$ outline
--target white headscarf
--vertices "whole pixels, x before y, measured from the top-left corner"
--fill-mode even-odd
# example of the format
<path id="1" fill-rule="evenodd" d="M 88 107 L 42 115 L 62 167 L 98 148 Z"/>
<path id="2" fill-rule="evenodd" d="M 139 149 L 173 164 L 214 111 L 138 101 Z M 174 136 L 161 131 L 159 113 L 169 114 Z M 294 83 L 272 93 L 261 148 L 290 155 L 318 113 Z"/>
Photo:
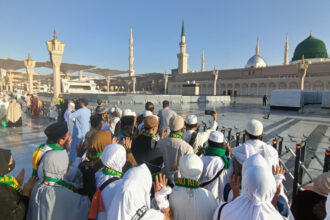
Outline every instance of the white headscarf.
<path id="1" fill-rule="evenodd" d="M 109 213 L 112 213 L 111 218 L 112 219 L 131 220 L 138 210 L 144 206 L 150 209 L 150 192 L 152 184 L 152 179 L 151 174 L 149 170 L 145 164 L 140 165 L 140 166 L 129 169 L 125 174 L 120 184 L 116 189 L 116 192 L 113 198 Z M 158 217 L 163 216 L 160 212 L 153 217 L 148 216 L 148 219 L 163 219 Z"/>
<path id="2" fill-rule="evenodd" d="M 7 113 L 6 118 L 7 116 L 7 121 L 10 121 L 14 123 L 18 121 L 21 118 L 22 114 L 21 105 L 18 103 L 17 103 L 16 99 L 12 99 L 11 103 L 9 105 L 7 111 Z"/>
<path id="3" fill-rule="evenodd" d="M 222 210 L 221 216 L 220 220 L 232 220 L 236 219 L 255 220 L 282 220 L 283 218 L 275 208 L 272 204 L 271 201 L 276 191 L 276 185 L 275 178 L 269 170 L 269 166 L 265 166 L 266 162 L 264 159 L 259 156 L 255 156 L 250 158 L 243 164 L 242 191 L 241 196 L 240 196 L 232 202 L 225 206 Z M 216 211 L 214 216 L 219 215 Z"/>
<path id="4" fill-rule="evenodd" d="M 122 169 L 126 162 L 126 151 L 122 145 L 118 144 L 111 144 L 107 146 L 106 146 L 103 151 L 101 160 L 104 166 L 113 169 L 117 171 L 122 172 Z M 95 175 L 97 188 L 101 186 L 106 180 L 112 177 L 113 176 L 105 175 L 103 174 L 102 169 L 98 171 L 97 171 Z"/>
<path id="5" fill-rule="evenodd" d="M 266 161 L 270 168 L 271 169 L 273 165 L 277 165 L 279 163 L 278 156 L 278 152 L 270 145 L 260 140 L 249 140 L 242 145 L 238 147 L 234 148 L 233 152 L 237 161 L 241 164 L 242 164 L 250 157 L 255 154 L 260 154 Z"/>
<path id="6" fill-rule="evenodd" d="M 174 219 L 186 220 L 190 220 L 211 219 L 215 210 L 218 205 L 216 200 L 211 192 L 203 188 L 190 188 L 179 186 L 174 186 L 172 193 L 169 198 L 170 202 L 170 206 L 174 216 Z M 187 154 L 181 158 L 179 165 L 179 169 L 182 177 L 198 181 L 203 169 L 203 162 L 197 155 L 193 154 Z"/>
<path id="7" fill-rule="evenodd" d="M 58 151 L 50 151 L 46 153 L 43 160 L 41 165 L 43 170 L 44 176 L 59 179 L 63 179 L 64 175 L 67 173 L 69 164 L 68 154 L 65 150 L 62 150 Z"/>

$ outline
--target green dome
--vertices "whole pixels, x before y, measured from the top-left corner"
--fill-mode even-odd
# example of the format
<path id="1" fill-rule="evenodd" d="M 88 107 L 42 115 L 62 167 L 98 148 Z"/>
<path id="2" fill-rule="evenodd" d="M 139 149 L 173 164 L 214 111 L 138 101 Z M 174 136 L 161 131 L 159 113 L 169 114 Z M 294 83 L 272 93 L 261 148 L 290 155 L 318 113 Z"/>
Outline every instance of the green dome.
<path id="1" fill-rule="evenodd" d="M 310 35 L 309 37 L 300 43 L 298 45 L 295 50 L 294 55 L 292 59 L 292 61 L 301 60 L 303 54 L 305 58 L 305 59 L 320 58 L 328 58 L 328 56 L 326 46 L 324 42 Z"/>

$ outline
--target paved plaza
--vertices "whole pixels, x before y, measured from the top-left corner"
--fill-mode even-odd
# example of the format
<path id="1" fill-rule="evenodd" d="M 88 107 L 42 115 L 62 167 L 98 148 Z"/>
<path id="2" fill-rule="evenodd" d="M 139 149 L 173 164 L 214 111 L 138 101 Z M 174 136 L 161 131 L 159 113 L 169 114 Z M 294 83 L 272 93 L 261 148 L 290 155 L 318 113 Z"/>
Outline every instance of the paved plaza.
<path id="1" fill-rule="evenodd" d="M 195 104 L 173 105 L 172 108 L 181 115 L 196 114 L 201 125 L 202 121 L 208 124 L 212 117 L 204 115 L 204 110 L 209 109 L 216 108 L 218 115 L 219 130 L 223 127 L 233 129 L 233 135 L 235 135 L 235 131 L 243 131 L 248 120 L 255 118 L 263 122 L 265 134 L 264 141 L 271 143 L 273 139 L 277 134 L 285 139 L 283 145 L 295 150 L 295 141 L 299 142 L 306 138 L 308 147 L 306 154 L 306 160 L 310 174 L 314 178 L 322 172 L 322 166 L 318 163 L 317 159 L 310 160 L 314 154 L 323 162 L 325 149 L 330 146 L 329 140 L 330 134 L 330 110 L 325 109 L 321 110 L 317 108 L 314 112 L 305 110 L 303 112 L 271 110 L 269 119 L 264 118 L 265 114 L 270 111 L 268 107 L 262 107 L 260 98 L 241 98 L 236 100 L 233 99 L 231 105 L 212 104 L 208 105 L 202 104 Z M 32 164 L 31 162 L 32 154 L 36 147 L 45 142 L 46 139 L 43 132 L 44 128 L 52 121 L 46 118 L 32 118 L 23 114 L 23 127 L 19 128 L 1 128 L 0 136 L 1 140 L 0 144 L 0 148 L 11 149 L 16 162 L 15 175 L 19 172 L 21 168 L 25 168 L 25 178 L 30 177 L 32 170 Z M 288 168 L 292 171 L 294 166 L 294 158 L 289 152 L 281 158 Z M 123 109 L 131 108 L 138 113 L 142 111 L 145 105 L 124 105 L 118 106 Z M 287 188 L 290 189 L 291 181 L 287 176 Z M 156 105 L 156 112 L 160 109 L 161 105 Z M 306 174 L 304 180 L 308 180 Z M 293 137 L 290 141 L 289 135 Z"/>

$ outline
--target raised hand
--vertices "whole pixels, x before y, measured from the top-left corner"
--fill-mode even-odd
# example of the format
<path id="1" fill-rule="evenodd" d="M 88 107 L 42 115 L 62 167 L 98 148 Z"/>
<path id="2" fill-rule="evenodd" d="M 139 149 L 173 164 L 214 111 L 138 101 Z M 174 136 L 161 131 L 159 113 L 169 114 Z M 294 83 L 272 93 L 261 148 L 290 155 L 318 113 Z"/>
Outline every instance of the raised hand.
<path id="1" fill-rule="evenodd" d="M 112 144 L 118 144 L 119 142 L 118 143 L 118 138 L 117 137 L 113 137 L 112 140 Z"/>
<path id="2" fill-rule="evenodd" d="M 276 167 L 274 166 L 272 166 L 273 175 L 280 174 L 284 175 L 285 173 L 285 171 L 282 165 L 276 165 Z"/>
<path id="3" fill-rule="evenodd" d="M 160 191 L 162 188 L 163 187 L 167 186 L 168 178 L 167 180 L 166 176 L 160 173 L 159 175 L 155 177 L 155 182 L 153 182 L 154 191 L 155 193 Z"/>
<path id="4" fill-rule="evenodd" d="M 132 141 L 129 137 L 125 137 L 123 140 L 123 145 L 126 150 L 131 150 L 132 145 Z"/>

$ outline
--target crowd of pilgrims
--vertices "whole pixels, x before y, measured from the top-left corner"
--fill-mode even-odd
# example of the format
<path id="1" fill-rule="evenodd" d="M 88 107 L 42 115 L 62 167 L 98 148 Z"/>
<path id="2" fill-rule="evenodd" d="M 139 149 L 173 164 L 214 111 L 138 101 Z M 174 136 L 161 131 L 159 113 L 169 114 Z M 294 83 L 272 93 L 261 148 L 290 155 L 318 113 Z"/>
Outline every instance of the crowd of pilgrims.
<path id="1" fill-rule="evenodd" d="M 285 175 L 283 167 L 279 165 L 278 153 L 273 147 L 262 141 L 264 135 L 262 122 L 250 119 L 245 128 L 247 141 L 239 146 L 231 148 L 223 134 L 217 130 L 217 112 L 212 113 L 213 122 L 210 127 L 203 131 L 199 129 L 197 116 L 189 115 L 184 118 L 178 115 L 171 109 L 168 101 L 163 101 L 163 107 L 158 113 L 154 113 L 154 105 L 150 102 L 146 103 L 144 111 L 138 115 L 130 109 L 121 110 L 117 105 L 110 109 L 104 108 L 104 101 L 99 101 L 95 113 L 91 114 L 87 100 L 81 99 L 77 102 L 69 102 L 61 120 L 50 124 L 44 131 L 48 141 L 35 149 L 32 158 L 33 172 L 31 178 L 24 183 L 24 169 L 16 178 L 7 174 L 15 168 L 15 162 L 9 150 L 0 149 L 0 219 L 57 220 L 106 219 L 135 220 L 164 219 L 187 220 L 251 220 L 306 219 L 311 220 L 330 219 L 330 199 L 327 199 L 330 188 L 330 173 L 322 173 L 315 181 L 313 185 L 300 190 L 290 206 L 282 185 Z"/>

